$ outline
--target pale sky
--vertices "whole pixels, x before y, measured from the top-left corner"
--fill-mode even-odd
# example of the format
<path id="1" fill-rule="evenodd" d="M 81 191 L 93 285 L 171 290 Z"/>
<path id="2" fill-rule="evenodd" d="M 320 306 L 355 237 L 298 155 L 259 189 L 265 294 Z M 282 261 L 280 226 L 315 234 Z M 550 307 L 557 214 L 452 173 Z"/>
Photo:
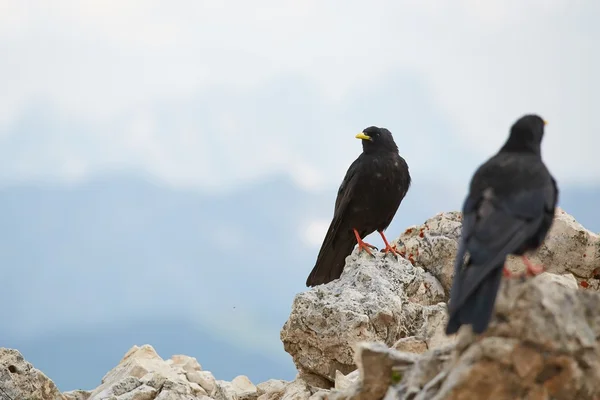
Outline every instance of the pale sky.
<path id="1" fill-rule="evenodd" d="M 589 183 L 600 181 L 600 169 L 593 167 L 600 141 L 595 124 L 595 111 L 600 107 L 600 54 L 597 50 L 600 32 L 594 17 L 600 14 L 600 4 L 594 0 L 376 1 L 371 2 L 298 0 L 244 1 L 121 1 L 44 1 L 0 0 L 0 133 L 4 163 L 1 180 L 78 179 L 107 171 L 140 170 L 170 184 L 217 188 L 261 178 L 275 172 L 288 173 L 304 188 L 337 187 L 349 163 L 360 153 L 360 146 L 353 136 L 367 125 L 378 125 L 390 128 L 419 178 L 456 166 L 456 181 L 465 182 L 476 165 L 497 150 L 506 137 L 510 124 L 524 113 L 537 112 L 549 121 L 544 149 L 545 160 L 561 181 Z M 430 116 L 440 121 L 437 128 L 424 128 Z M 422 116 L 408 127 L 405 114 Z M 403 114 L 416 96 L 424 99 Z M 464 155 L 447 148 L 450 142 Z"/>

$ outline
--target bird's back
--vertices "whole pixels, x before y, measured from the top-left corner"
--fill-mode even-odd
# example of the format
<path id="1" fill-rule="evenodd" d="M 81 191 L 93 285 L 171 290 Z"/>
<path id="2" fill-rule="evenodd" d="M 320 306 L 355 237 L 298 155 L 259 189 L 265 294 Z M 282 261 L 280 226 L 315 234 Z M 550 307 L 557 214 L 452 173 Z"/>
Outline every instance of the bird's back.
<path id="1" fill-rule="evenodd" d="M 377 230 L 384 230 L 389 226 L 410 186 L 411 178 L 406 161 L 397 153 L 388 153 L 375 156 L 363 154 L 361 165 L 360 176 L 352 190 L 352 197 L 348 206 L 344 220 L 344 225 L 355 227 L 359 230 L 362 236 L 367 235 Z"/>
<path id="2" fill-rule="evenodd" d="M 463 206 L 463 217 L 468 221 L 473 218 L 473 223 L 463 227 L 466 248 L 476 259 L 482 247 L 493 254 L 496 246 L 502 246 L 502 233 L 503 225 L 500 221 L 505 221 L 507 229 L 518 221 L 526 222 L 527 239 L 516 248 L 510 249 L 510 253 L 519 254 L 526 250 L 536 248 L 546 235 L 549 228 L 548 219 L 552 219 L 557 199 L 557 192 L 554 180 L 540 157 L 534 154 L 501 152 L 490 159 L 477 170 L 471 182 L 469 195 Z M 487 260 L 475 260 L 482 263 Z"/>
<path id="3" fill-rule="evenodd" d="M 538 155 L 527 153 L 500 152 L 479 167 L 472 178 L 469 196 L 479 196 L 487 189 L 492 188 L 497 197 L 509 197 L 520 191 L 527 189 L 536 189 L 545 187 L 551 184 L 552 178 L 548 170 L 542 160 Z"/>

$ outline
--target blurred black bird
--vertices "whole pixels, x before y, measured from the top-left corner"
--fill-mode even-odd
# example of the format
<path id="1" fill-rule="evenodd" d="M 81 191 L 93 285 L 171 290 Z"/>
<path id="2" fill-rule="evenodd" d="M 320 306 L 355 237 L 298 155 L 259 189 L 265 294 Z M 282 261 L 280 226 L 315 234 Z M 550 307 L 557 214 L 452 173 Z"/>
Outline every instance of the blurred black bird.
<path id="1" fill-rule="evenodd" d="M 512 125 L 508 139 L 498 153 L 478 168 L 471 181 L 469 193 L 463 205 L 462 235 L 455 261 L 454 276 L 449 305 L 449 319 L 446 329 L 447 335 L 457 332 L 461 325 L 472 325 L 473 332 L 479 334 L 486 330 L 490 321 L 503 272 L 507 276 L 511 275 L 504 267 L 506 257 L 510 254 L 521 256 L 529 274 L 540 274 L 544 268 L 532 265 L 525 255 L 526 252 L 536 250 L 543 242 L 552 224 L 559 191 L 556 183 L 541 158 L 541 146 L 546 122 L 537 115 L 524 115 Z M 464 264 L 465 252 L 469 253 L 468 261 Z"/>
<path id="2" fill-rule="evenodd" d="M 377 229 L 385 244 L 385 253 L 399 254 L 395 248 L 390 245 L 383 232 L 388 227 L 407 192 L 411 182 L 407 162 L 398 154 L 398 148 L 389 129 L 370 126 L 355 137 L 362 140 L 363 152 L 350 166 L 339 188 L 335 204 L 333 219 L 326 234 L 315 265 L 308 277 L 306 283 L 309 287 L 329 282 L 340 277 L 345 265 L 345 259 L 352 251 L 357 242 L 359 246 L 359 252 L 363 250 L 372 255 L 370 248 L 376 247 L 361 240 Z"/>

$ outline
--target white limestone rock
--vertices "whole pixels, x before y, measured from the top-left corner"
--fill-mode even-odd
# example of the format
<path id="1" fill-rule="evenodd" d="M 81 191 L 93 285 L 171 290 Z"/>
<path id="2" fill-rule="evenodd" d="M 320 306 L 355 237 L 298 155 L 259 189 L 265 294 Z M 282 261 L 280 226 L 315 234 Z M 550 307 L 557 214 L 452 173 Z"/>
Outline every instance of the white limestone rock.
<path id="1" fill-rule="evenodd" d="M 177 355 L 166 361 L 161 358 L 150 345 L 144 345 L 140 347 L 134 345 L 126 354 L 117 366 L 105 375 L 100 386 L 93 390 L 87 400 L 146 400 L 194 400 L 207 397 L 208 391 L 197 382 L 188 381 L 187 376 L 204 373 L 195 358 Z"/>
<path id="2" fill-rule="evenodd" d="M 203 388 L 207 393 L 211 393 L 214 389 L 216 385 L 216 379 L 210 371 L 193 371 L 186 374 L 187 379 L 191 382 L 197 384 Z"/>
<path id="3" fill-rule="evenodd" d="M 270 380 L 260 383 L 257 386 L 259 397 L 271 393 L 282 392 L 285 388 L 290 382 L 282 380 L 274 379 L 270 379 Z"/>
<path id="4" fill-rule="evenodd" d="M 51 379 L 50 379 L 42 372 L 26 361 L 20 352 L 14 349 L 0 348 L 0 389 L 0 398 L 4 398 L 9 396 L 13 399 L 63 400 L 70 400 L 73 396 L 69 398 L 61 393 Z"/>
<path id="5" fill-rule="evenodd" d="M 320 285 L 297 295 L 293 302 L 291 315 L 280 333 L 285 349 L 291 355 L 302 377 L 312 385 L 328 389 L 332 386 L 338 370 L 345 375 L 356 369 L 353 357 L 355 344 L 362 341 L 380 341 L 390 346 L 402 337 L 417 336 L 434 346 L 452 339 L 445 337 L 446 305 L 438 303 L 444 299 L 444 292 L 439 281 L 421 268 L 416 268 L 404 259 L 378 253 L 373 257 L 365 253 L 358 255 L 356 249 L 347 259 L 347 263 L 341 277 L 325 285 Z"/>
<path id="6" fill-rule="evenodd" d="M 557 207 L 553 224 L 546 239 L 538 251 L 527 256 L 535 264 L 540 264 L 546 266 L 546 271 L 558 274 L 565 274 L 572 273 L 580 287 L 600 289 L 600 236 L 586 229 L 564 210 Z M 423 268 L 435 276 L 441 283 L 448 297 L 454 273 L 454 261 L 461 233 L 462 219 L 462 212 L 442 212 L 429 219 L 422 225 L 410 227 L 393 243 L 397 243 L 398 247 L 413 264 Z M 520 257 L 508 256 L 506 267 L 513 272 L 520 274 L 525 271 L 525 267 Z"/>
<path id="7" fill-rule="evenodd" d="M 410 398 L 416 400 L 433 400 L 470 398 L 479 399 L 512 400 L 518 394 L 523 399 L 592 400 L 600 398 L 600 340 L 600 293 L 574 289 L 571 277 L 557 275 L 550 279 L 541 275 L 525 281 L 513 280 L 503 281 L 498 295 L 496 313 L 488 329 L 483 335 L 475 336 L 468 327 L 461 328 L 456 348 L 444 351 L 437 349 L 423 354 L 413 368 L 406 371 L 401 382 L 391 387 L 384 400 L 396 400 Z"/>

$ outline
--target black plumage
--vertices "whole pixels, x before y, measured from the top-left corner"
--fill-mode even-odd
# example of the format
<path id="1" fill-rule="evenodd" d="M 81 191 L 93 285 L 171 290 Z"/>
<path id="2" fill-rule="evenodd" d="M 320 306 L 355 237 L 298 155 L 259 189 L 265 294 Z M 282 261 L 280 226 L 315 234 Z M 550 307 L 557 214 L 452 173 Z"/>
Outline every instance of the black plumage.
<path id="1" fill-rule="evenodd" d="M 340 277 L 345 265 L 345 259 L 352 251 L 357 241 L 360 249 L 372 254 L 369 248 L 375 247 L 362 241 L 363 238 L 375 231 L 379 232 L 386 246 L 384 252 L 398 254 L 394 248 L 390 246 L 383 232 L 390 224 L 411 183 L 411 179 L 406 161 L 399 155 L 397 146 L 389 130 L 372 126 L 355 136 L 362 140 L 363 152 L 350 166 L 339 188 L 335 204 L 333 219 L 326 234 L 315 265 L 307 279 L 306 286 L 313 286 L 327 283 Z"/>
<path id="2" fill-rule="evenodd" d="M 462 234 L 455 262 L 454 276 L 449 305 L 449 320 L 445 333 L 450 334 L 457 332 L 461 325 L 471 325 L 474 332 L 479 334 L 486 330 L 490 321 L 503 272 L 506 258 L 509 254 L 521 256 L 529 273 L 537 274 L 542 271 L 531 264 L 525 256 L 526 252 L 536 250 L 543 242 L 552 224 L 559 191 L 556 183 L 541 158 L 541 144 L 544 133 L 545 121 L 537 115 L 524 115 L 512 125 L 508 139 L 498 153 L 478 168 L 471 181 L 469 193 L 463 205 L 463 217 Z M 468 252 L 468 261 L 464 264 L 464 256 Z"/>

